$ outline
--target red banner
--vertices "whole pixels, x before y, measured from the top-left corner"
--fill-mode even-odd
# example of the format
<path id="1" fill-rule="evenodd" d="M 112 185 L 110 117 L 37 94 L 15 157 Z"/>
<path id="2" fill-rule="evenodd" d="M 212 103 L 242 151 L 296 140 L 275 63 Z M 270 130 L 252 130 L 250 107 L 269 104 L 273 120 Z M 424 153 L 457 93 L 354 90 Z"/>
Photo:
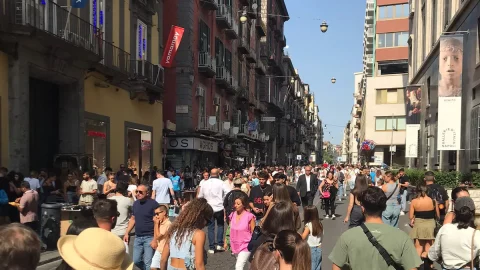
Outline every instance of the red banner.
<path id="1" fill-rule="evenodd" d="M 171 67 L 178 48 L 180 44 L 184 32 L 184 28 L 172 25 L 168 40 L 167 41 L 162 59 L 161 64 L 164 67 Z"/>

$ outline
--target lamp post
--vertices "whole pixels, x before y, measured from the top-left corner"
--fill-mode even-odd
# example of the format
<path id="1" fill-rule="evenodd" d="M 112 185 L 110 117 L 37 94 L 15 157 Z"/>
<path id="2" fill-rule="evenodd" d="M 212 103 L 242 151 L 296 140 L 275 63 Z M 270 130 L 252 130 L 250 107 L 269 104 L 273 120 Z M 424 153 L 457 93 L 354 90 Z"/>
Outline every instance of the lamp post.
<path id="1" fill-rule="evenodd" d="M 327 21 L 323 21 L 321 25 L 320 24 L 320 29 L 322 33 L 328 32 L 327 31 L 329 26 L 328 25 L 326 22 Z"/>
<path id="2" fill-rule="evenodd" d="M 332 84 L 335 84 L 336 83 L 336 79 L 337 78 L 333 77 L 331 79 Z"/>

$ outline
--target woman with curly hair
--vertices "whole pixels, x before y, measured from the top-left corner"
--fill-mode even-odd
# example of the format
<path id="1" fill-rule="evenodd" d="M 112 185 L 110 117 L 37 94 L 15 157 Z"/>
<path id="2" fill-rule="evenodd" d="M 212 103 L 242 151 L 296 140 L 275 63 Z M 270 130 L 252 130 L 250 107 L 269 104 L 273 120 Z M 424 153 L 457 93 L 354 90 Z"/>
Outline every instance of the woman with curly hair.
<path id="1" fill-rule="evenodd" d="M 204 249 L 206 234 L 202 230 L 213 217 L 213 209 L 204 198 L 192 200 L 181 212 L 180 214 L 172 224 L 169 229 L 166 236 L 166 243 L 162 252 L 161 265 L 161 270 L 176 270 L 181 269 L 194 270 L 205 270 Z"/>

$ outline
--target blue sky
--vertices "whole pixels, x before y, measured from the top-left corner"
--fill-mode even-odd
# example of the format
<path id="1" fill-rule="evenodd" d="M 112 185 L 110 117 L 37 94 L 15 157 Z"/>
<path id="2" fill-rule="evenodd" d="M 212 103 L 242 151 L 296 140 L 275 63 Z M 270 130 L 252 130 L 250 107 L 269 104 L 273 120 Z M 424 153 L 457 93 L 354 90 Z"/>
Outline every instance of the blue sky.
<path id="1" fill-rule="evenodd" d="M 285 0 L 290 17 L 290 20 L 285 23 L 285 34 L 287 41 L 288 49 L 286 49 L 291 57 L 294 65 L 299 71 L 302 82 L 310 84 L 310 89 L 315 95 L 315 101 L 319 107 L 319 115 L 326 127 L 324 139 L 336 144 L 340 144 L 343 137 L 343 128 L 327 125 L 332 124 L 344 127 L 350 117 L 351 108 L 353 104 L 354 72 L 362 71 L 363 37 L 364 20 L 366 4 L 366 0 L 344 1 L 306 0 Z M 320 32 L 320 25 L 324 19 L 329 26 L 327 33 Z M 335 84 L 330 83 L 333 76 L 337 79 Z"/>

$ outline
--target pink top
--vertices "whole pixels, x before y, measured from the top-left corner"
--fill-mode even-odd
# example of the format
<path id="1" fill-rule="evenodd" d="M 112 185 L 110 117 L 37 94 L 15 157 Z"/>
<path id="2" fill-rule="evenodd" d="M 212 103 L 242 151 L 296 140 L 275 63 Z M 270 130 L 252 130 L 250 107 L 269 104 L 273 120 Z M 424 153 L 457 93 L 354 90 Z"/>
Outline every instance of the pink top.
<path id="1" fill-rule="evenodd" d="M 255 216 L 251 213 L 245 210 L 237 222 L 237 212 L 235 211 L 229 215 L 230 223 L 230 242 L 232 253 L 237 254 L 243 251 L 248 251 L 248 245 L 251 239 L 252 234 L 250 225 L 252 218 L 254 221 Z"/>

